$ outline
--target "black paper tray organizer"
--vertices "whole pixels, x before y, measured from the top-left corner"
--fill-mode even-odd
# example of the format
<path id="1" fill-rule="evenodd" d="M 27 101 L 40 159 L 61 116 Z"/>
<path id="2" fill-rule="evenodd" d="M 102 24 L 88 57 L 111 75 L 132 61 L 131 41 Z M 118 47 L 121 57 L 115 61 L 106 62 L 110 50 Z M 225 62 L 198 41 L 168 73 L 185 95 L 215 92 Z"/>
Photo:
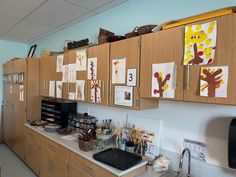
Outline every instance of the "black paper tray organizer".
<path id="1" fill-rule="evenodd" d="M 109 148 L 109 149 L 102 151 L 93 155 L 93 158 L 96 160 L 111 166 L 120 170 L 126 170 L 134 166 L 140 162 L 142 161 L 142 157 L 138 156 L 139 155 L 134 154 L 114 148 Z"/>

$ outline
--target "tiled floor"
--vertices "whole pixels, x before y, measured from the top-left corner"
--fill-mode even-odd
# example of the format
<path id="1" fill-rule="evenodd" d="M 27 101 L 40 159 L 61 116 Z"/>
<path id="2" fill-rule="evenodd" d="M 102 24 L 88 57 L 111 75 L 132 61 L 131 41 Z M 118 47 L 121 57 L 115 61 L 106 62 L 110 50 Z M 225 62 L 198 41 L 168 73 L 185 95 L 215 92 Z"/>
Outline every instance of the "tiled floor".
<path id="1" fill-rule="evenodd" d="M 21 160 L 10 150 L 9 150 L 7 146 L 3 144 L 0 144 L 0 159 L 1 173 L 0 177 L 36 177 L 36 176 Z"/>

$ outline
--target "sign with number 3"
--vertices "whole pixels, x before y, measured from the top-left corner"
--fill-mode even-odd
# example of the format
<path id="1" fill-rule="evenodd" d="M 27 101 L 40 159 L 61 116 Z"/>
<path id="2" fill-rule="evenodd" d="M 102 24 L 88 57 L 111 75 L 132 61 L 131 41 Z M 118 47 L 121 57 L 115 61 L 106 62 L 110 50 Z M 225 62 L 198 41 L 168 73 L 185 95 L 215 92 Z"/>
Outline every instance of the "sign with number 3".
<path id="1" fill-rule="evenodd" d="M 128 69 L 127 72 L 127 86 L 136 86 L 136 68 L 131 68 L 133 69 Z"/>

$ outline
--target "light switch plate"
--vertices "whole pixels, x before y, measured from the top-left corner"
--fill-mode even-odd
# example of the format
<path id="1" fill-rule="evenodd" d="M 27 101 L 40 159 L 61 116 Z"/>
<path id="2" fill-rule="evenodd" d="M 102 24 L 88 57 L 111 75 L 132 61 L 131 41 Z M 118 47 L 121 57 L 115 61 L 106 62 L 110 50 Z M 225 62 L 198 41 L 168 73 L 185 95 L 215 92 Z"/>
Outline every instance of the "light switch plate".
<path id="1" fill-rule="evenodd" d="M 183 144 L 184 148 L 189 148 L 191 153 L 191 156 L 196 159 L 198 160 L 205 161 L 206 161 L 207 147 L 206 143 L 196 141 L 187 139 L 184 139 L 184 143 Z"/>

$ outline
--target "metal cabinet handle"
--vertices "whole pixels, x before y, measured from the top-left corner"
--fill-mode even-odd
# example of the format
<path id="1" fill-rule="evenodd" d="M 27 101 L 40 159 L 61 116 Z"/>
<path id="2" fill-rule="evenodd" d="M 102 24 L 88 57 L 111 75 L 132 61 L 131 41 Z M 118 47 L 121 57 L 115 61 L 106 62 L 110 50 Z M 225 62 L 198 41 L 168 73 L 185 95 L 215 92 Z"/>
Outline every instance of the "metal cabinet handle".
<path id="1" fill-rule="evenodd" d="M 44 79 L 44 94 L 46 91 L 46 81 Z"/>
<path id="2" fill-rule="evenodd" d="M 112 83 L 113 82 L 109 81 L 109 95 L 110 103 L 112 100 Z"/>
<path id="3" fill-rule="evenodd" d="M 187 68 L 185 80 L 185 86 L 186 90 L 189 90 L 190 86 L 190 65 L 186 65 Z"/>
<path id="4" fill-rule="evenodd" d="M 105 81 L 102 81 L 102 96 L 104 99 L 105 95 Z"/>

